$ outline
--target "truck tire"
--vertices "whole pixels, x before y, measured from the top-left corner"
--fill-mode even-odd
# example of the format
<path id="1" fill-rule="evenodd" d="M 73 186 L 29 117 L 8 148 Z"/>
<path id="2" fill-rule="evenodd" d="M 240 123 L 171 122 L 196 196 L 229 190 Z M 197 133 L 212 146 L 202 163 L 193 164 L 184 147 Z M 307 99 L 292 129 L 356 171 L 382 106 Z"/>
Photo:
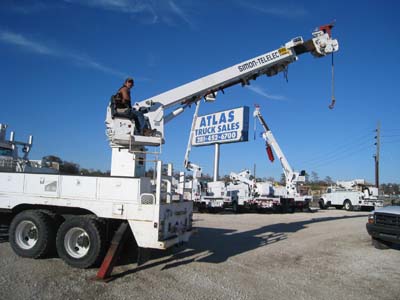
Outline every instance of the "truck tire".
<path id="1" fill-rule="evenodd" d="M 207 209 L 205 204 L 203 203 L 197 203 L 197 209 L 198 213 L 205 213 Z"/>
<path id="2" fill-rule="evenodd" d="M 350 200 L 345 200 L 343 205 L 345 210 L 347 211 L 351 211 L 353 210 L 353 206 Z"/>
<path id="3" fill-rule="evenodd" d="M 48 256 L 57 256 L 56 241 L 56 235 L 58 230 L 60 226 L 64 221 L 64 219 L 62 215 L 57 214 L 52 211 L 45 209 L 40 209 L 39 211 L 48 216 L 51 220 L 51 225 L 52 229 L 54 232 L 54 237 L 51 241 L 51 243 L 49 249 Z"/>
<path id="4" fill-rule="evenodd" d="M 325 204 L 323 199 L 320 199 L 319 201 L 319 205 L 320 209 L 327 209 L 327 206 Z"/>
<path id="5" fill-rule="evenodd" d="M 390 247 L 391 243 L 382 241 L 376 238 L 372 238 L 372 245 L 377 249 L 383 250 L 391 248 Z"/>
<path id="6" fill-rule="evenodd" d="M 70 266 L 78 268 L 87 268 L 99 265 L 104 257 L 106 244 L 105 231 L 98 220 L 96 218 L 89 216 L 81 216 L 77 217 L 73 217 L 63 222 L 58 231 L 56 241 L 58 255 Z"/>
<path id="7" fill-rule="evenodd" d="M 34 258 L 41 258 L 46 256 L 54 247 L 56 235 L 56 229 L 52 219 L 46 214 L 41 211 L 32 210 L 28 210 L 20 213 L 15 216 L 10 225 L 9 234 L 9 242 L 14 252 L 21 257 Z"/>

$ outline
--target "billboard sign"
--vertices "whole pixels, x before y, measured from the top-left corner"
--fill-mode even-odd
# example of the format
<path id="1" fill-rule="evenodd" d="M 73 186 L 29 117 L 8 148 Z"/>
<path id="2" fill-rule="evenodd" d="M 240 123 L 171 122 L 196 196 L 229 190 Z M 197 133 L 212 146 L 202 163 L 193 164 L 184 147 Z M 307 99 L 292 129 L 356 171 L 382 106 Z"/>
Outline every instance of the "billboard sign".
<path id="1" fill-rule="evenodd" d="M 197 117 L 193 134 L 192 143 L 193 146 L 200 146 L 218 143 L 220 144 L 225 143 L 230 143 L 248 141 L 249 115 L 249 107 L 245 106 L 237 108 Z"/>

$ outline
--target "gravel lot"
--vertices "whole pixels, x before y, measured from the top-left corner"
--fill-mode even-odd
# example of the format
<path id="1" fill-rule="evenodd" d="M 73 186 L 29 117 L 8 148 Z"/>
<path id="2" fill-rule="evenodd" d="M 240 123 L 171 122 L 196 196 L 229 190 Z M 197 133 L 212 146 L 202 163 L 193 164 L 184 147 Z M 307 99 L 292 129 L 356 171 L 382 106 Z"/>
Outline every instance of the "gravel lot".
<path id="1" fill-rule="evenodd" d="M 286 299 L 382 299 L 400 299 L 400 251 L 396 249 L 380 250 L 373 248 L 365 227 L 367 212 L 350 212 L 331 209 L 314 213 L 276 214 L 194 214 L 195 222 L 198 232 L 184 249 L 176 248 L 166 253 L 153 253 L 153 259 L 140 267 L 129 257 L 124 257 L 124 263 L 114 269 L 115 278 L 107 284 L 90 280 L 96 275 L 96 269 L 82 270 L 70 268 L 57 258 L 34 260 L 17 257 L 12 251 L 7 240 L 7 217 L 0 213 L 0 299 L 192 299 Z"/>

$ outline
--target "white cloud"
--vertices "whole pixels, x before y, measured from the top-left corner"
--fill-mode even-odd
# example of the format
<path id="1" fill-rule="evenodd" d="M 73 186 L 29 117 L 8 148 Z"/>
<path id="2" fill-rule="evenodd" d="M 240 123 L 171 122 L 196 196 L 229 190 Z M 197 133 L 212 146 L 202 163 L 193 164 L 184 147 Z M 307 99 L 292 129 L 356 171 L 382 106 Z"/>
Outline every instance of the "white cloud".
<path id="1" fill-rule="evenodd" d="M 106 66 L 98 62 L 87 56 L 79 54 L 71 54 L 71 51 L 61 49 L 57 49 L 44 44 L 33 40 L 26 37 L 21 34 L 8 31 L 4 30 L 0 30 L 0 42 L 10 45 L 17 46 L 27 51 L 42 55 L 57 57 L 63 59 L 67 59 L 72 61 L 80 65 L 107 73 L 121 77 L 126 77 L 126 74 Z"/>
<path id="2" fill-rule="evenodd" d="M 246 86 L 246 88 L 263 97 L 272 100 L 286 100 L 288 99 L 284 96 L 280 95 L 275 95 L 271 94 L 264 90 L 260 87 L 255 85 L 248 85 L 250 86 Z"/>
<path id="3" fill-rule="evenodd" d="M 70 58 L 75 61 L 75 62 L 87 67 L 97 70 L 120 77 L 128 77 L 128 75 L 127 74 L 122 72 L 106 66 L 94 60 L 89 57 L 82 55 L 72 54 L 68 54 L 64 57 L 69 58 Z"/>
<path id="4" fill-rule="evenodd" d="M 64 0 L 65 2 L 70 3 L 77 3 L 81 5 L 84 5 L 92 7 L 96 7 L 108 10 L 112 10 L 121 12 L 126 13 L 137 13 L 142 12 L 148 10 L 151 4 L 147 3 L 149 1 L 131 0 Z"/>
<path id="5" fill-rule="evenodd" d="M 182 9 L 182 8 L 177 5 L 174 1 L 170 1 L 169 3 L 171 8 L 173 12 L 175 12 L 177 16 L 178 16 L 183 20 L 191 27 L 193 27 L 193 25 L 189 18 L 186 14 Z"/>
<path id="6" fill-rule="evenodd" d="M 0 41 L 1 41 L 7 44 L 11 44 L 16 45 L 29 50 L 36 53 L 40 54 L 56 56 L 56 54 L 54 51 L 42 44 L 29 40 L 20 34 L 14 33 L 9 31 L 5 31 L 1 30 L 0 33 Z"/>
<path id="7" fill-rule="evenodd" d="M 309 12 L 305 8 L 291 4 L 285 4 L 282 2 L 278 4 L 272 4 L 269 2 L 263 5 L 248 1 L 238 0 L 237 2 L 239 5 L 251 10 L 264 14 L 280 17 L 287 18 L 295 18 L 309 16 Z"/>
<path id="8" fill-rule="evenodd" d="M 176 23 L 176 20 L 180 20 L 186 23 L 193 28 L 194 26 L 185 10 L 175 1 L 143 0 L 63 0 L 68 3 L 75 4 L 112 11 L 128 14 L 139 19 L 144 23 L 153 24 L 162 22 L 173 27 Z"/>

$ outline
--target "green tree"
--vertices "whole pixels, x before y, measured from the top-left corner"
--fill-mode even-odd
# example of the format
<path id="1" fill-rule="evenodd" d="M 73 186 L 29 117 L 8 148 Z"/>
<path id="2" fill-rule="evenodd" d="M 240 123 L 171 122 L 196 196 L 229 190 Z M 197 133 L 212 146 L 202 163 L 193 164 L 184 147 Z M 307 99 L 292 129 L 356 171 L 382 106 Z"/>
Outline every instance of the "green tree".
<path id="1" fill-rule="evenodd" d="M 307 184 L 310 183 L 310 176 L 306 171 L 305 177 L 305 181 Z"/>
<path id="2" fill-rule="evenodd" d="M 275 181 L 274 177 L 270 176 L 271 177 L 266 178 L 266 182 L 267 181 L 274 183 Z"/>
<path id="3" fill-rule="evenodd" d="M 327 185 L 332 185 L 334 183 L 331 177 L 330 176 L 326 176 L 324 180 Z"/>
<path id="4" fill-rule="evenodd" d="M 62 163 L 62 161 L 60 157 L 53 155 L 46 155 L 48 156 L 44 156 L 42 159 L 42 160 L 50 162 L 55 162 L 61 165 Z"/>
<path id="5" fill-rule="evenodd" d="M 312 182 L 314 183 L 318 183 L 319 179 L 319 176 L 317 172 L 313 171 L 311 173 Z"/>
<path id="6" fill-rule="evenodd" d="M 80 168 L 79 165 L 73 162 L 63 161 L 61 165 L 60 163 L 60 173 L 63 174 L 74 175 L 78 175 L 79 173 Z"/>
<path id="7" fill-rule="evenodd" d="M 282 185 L 286 185 L 286 177 L 284 173 L 281 173 L 280 184 Z"/>
<path id="8" fill-rule="evenodd" d="M 155 174 L 155 173 L 154 169 L 151 168 L 146 171 L 145 172 L 145 177 L 154 178 Z M 179 180 L 179 174 L 179 173 L 174 175 L 175 179 L 176 178 L 175 176 L 177 175 L 177 179 Z"/>
<path id="9" fill-rule="evenodd" d="M 76 175 L 81 174 L 79 175 L 90 176 L 107 176 L 111 175 L 109 170 L 104 172 L 98 169 L 96 170 L 94 169 L 80 168 L 79 164 L 72 162 L 62 160 L 61 158 L 55 155 L 47 155 L 42 158 L 42 161 L 46 162 L 46 165 L 51 164 L 54 168 L 54 164 L 56 164 L 61 174 Z"/>

